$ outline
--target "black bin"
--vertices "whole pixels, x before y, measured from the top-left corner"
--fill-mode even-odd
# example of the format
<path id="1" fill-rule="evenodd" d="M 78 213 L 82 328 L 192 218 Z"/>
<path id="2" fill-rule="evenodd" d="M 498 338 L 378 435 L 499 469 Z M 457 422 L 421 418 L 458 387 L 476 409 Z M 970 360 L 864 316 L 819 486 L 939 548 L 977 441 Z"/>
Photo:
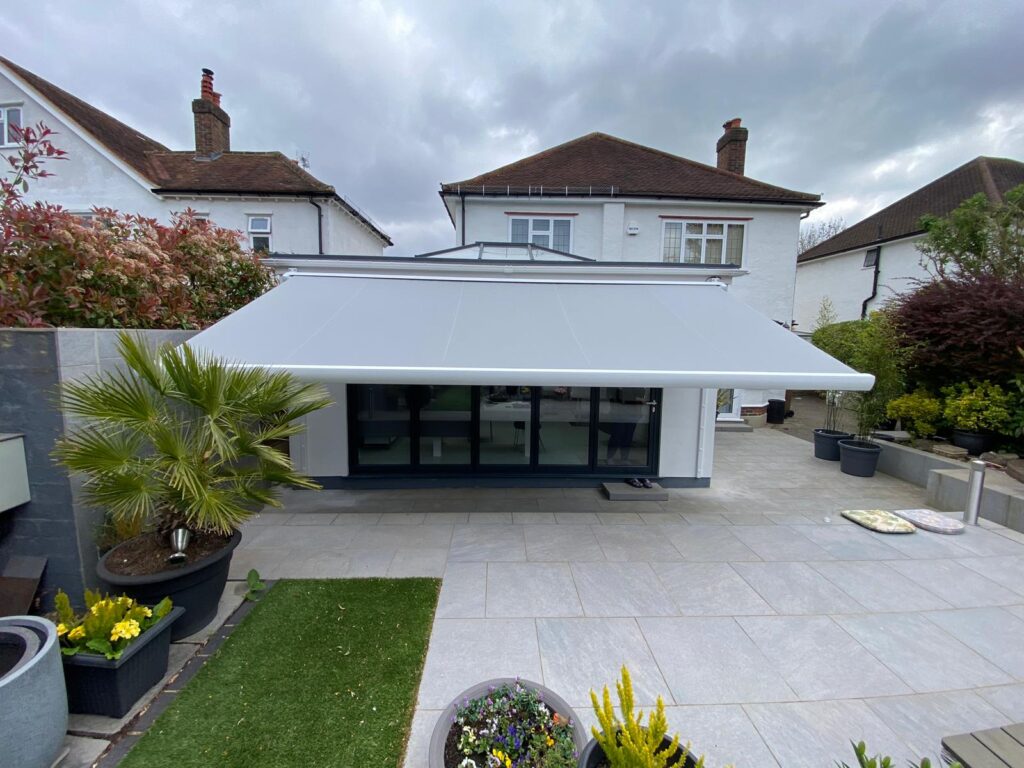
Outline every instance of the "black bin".
<path id="1" fill-rule="evenodd" d="M 767 422 L 771 424 L 783 424 L 786 410 L 785 405 L 785 401 L 781 399 L 769 399 L 767 409 Z"/>

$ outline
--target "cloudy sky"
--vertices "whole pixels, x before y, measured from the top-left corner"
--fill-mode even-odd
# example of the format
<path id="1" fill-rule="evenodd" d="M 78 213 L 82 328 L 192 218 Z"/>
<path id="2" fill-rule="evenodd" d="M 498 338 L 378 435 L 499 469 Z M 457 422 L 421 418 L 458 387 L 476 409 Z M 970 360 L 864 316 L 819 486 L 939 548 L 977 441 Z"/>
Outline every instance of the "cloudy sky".
<path id="1" fill-rule="evenodd" d="M 6 56 L 177 150 L 193 145 L 190 102 L 198 93 L 200 67 L 211 67 L 231 120 L 234 149 L 278 149 L 291 156 L 308 155 L 313 173 L 335 186 L 393 236 L 397 256 L 453 245 L 454 233 L 437 195 L 438 182 L 460 180 L 596 129 L 711 164 L 723 121 L 739 115 L 750 130 L 746 173 L 764 181 L 823 195 L 828 204 L 815 215 L 854 222 L 979 154 L 1024 158 L 1024 4 L 1018 0 L 955 2 L 579 2 L 568 0 L 373 2 L 227 2 L 182 0 L 90 3 L 37 1 L 29 12 L 0 12 L 0 32 Z"/>

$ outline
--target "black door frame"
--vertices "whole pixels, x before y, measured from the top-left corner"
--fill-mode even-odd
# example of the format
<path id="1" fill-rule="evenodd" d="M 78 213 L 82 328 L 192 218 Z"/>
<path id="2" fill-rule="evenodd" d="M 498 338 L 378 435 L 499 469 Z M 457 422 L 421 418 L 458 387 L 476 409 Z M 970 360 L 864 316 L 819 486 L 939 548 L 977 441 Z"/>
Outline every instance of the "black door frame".
<path id="1" fill-rule="evenodd" d="M 347 422 L 350 476 L 389 476 L 442 477 L 449 476 L 504 477 L 569 476 L 576 477 L 641 476 L 657 476 L 660 460 L 662 389 L 649 387 L 652 405 L 648 434 L 648 464 L 641 466 L 599 466 L 597 462 L 599 445 L 600 405 L 600 387 L 590 387 L 588 465 L 547 465 L 539 463 L 540 415 L 540 386 L 530 386 L 530 463 L 516 465 L 480 464 L 480 413 L 481 385 L 457 385 L 470 387 L 470 464 L 420 464 L 420 409 L 417 399 L 408 397 L 409 415 L 410 464 L 388 465 L 359 465 L 359 449 L 357 388 L 363 386 L 385 386 L 348 384 L 347 389 Z M 409 388 L 423 385 L 396 385 Z"/>

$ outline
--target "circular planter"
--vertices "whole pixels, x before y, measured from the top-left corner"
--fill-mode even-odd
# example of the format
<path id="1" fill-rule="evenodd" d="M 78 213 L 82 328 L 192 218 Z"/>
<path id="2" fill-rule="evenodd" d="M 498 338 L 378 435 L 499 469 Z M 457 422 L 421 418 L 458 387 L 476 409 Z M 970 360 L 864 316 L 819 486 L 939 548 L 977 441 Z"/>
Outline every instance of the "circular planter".
<path id="1" fill-rule="evenodd" d="M 854 476 L 863 477 L 872 477 L 876 470 L 882 447 L 868 441 L 852 439 L 839 441 L 840 455 L 840 468 L 843 473 Z"/>
<path id="2" fill-rule="evenodd" d="M 596 739 L 592 739 L 586 746 L 580 756 L 579 763 L 579 768 L 601 768 L 607 765 L 607 759 L 605 754 Z M 697 764 L 692 754 L 686 751 L 681 744 L 675 753 L 667 762 L 667 766 L 680 766 L 680 768 L 695 768 Z M 672 740 L 665 736 L 662 741 L 661 749 L 671 747 Z"/>
<path id="3" fill-rule="evenodd" d="M 995 435 L 988 433 L 983 433 L 954 429 L 952 436 L 952 443 L 956 446 L 966 449 L 969 455 L 976 456 L 993 449 L 995 442 Z"/>
<path id="4" fill-rule="evenodd" d="M 36 617 L 22 616 L 0 618 L 0 724 L 0 755 L 4 764 L 24 768 L 49 768 L 61 752 L 67 727 L 68 710 L 56 628 L 50 621 Z"/>
<path id="5" fill-rule="evenodd" d="M 220 598 L 225 588 L 232 554 L 240 542 L 242 534 L 237 530 L 221 550 L 193 563 L 144 576 L 127 576 L 113 573 L 106 566 L 106 561 L 114 550 L 103 557 L 96 565 L 97 574 L 113 591 L 122 592 L 145 605 L 155 604 L 165 597 L 169 597 L 175 606 L 185 608 L 185 614 L 172 625 L 170 639 L 174 641 L 192 635 L 206 626 L 216 615 Z"/>
<path id="6" fill-rule="evenodd" d="M 830 461 L 840 461 L 839 440 L 851 440 L 855 436 L 851 433 L 820 428 L 813 430 L 814 440 L 814 455 L 816 458 Z"/>
<path id="7" fill-rule="evenodd" d="M 444 768 L 444 750 L 457 708 L 464 701 L 481 697 L 489 693 L 491 689 L 507 684 L 519 683 L 525 687 L 540 693 L 544 701 L 553 711 L 573 724 L 573 739 L 578 753 L 585 747 L 585 736 L 574 711 L 562 698 L 542 685 L 525 679 L 507 678 L 497 678 L 477 684 L 459 694 L 442 712 L 434 727 L 429 744 L 428 763 L 429 768 Z"/>

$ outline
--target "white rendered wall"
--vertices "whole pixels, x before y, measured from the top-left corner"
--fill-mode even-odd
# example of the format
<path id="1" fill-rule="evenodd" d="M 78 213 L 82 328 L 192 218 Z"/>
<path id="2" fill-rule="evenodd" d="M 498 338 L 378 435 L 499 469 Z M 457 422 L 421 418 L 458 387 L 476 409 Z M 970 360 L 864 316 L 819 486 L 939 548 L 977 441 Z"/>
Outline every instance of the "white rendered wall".
<path id="1" fill-rule="evenodd" d="M 691 478 L 705 476 L 710 477 L 710 463 L 707 475 L 701 475 L 698 460 L 700 445 L 702 413 L 702 394 L 704 390 L 694 389 L 670 388 L 663 390 L 661 410 L 660 458 L 657 471 L 660 476 Z M 712 442 L 714 432 L 712 427 L 709 438 Z M 707 451 L 707 439 L 704 444 Z M 711 412 L 713 418 L 714 408 Z"/>
<path id="2" fill-rule="evenodd" d="M 329 407 L 305 417 L 306 432 L 290 439 L 290 455 L 298 470 L 315 477 L 328 477 L 349 476 L 347 406 L 347 389 L 344 383 L 334 383 L 325 385 L 334 403 Z"/>

